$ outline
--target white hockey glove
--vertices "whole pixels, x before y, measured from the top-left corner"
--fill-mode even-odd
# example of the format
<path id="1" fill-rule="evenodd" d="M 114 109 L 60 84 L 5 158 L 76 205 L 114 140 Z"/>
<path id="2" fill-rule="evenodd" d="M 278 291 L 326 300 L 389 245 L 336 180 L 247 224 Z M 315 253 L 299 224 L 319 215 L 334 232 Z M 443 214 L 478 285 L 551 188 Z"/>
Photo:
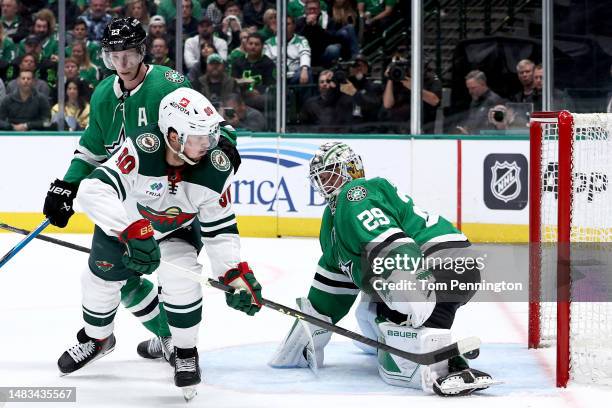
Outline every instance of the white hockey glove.
<path id="1" fill-rule="evenodd" d="M 330 341 L 332 333 L 327 330 L 318 327 L 300 319 L 295 320 L 288 334 L 280 345 L 275 353 L 268 363 L 270 366 L 275 368 L 308 367 L 316 372 L 323 365 L 324 355 L 324 348 Z M 327 316 L 318 313 L 307 298 L 296 298 L 297 305 L 300 311 L 331 323 L 331 319 Z"/>

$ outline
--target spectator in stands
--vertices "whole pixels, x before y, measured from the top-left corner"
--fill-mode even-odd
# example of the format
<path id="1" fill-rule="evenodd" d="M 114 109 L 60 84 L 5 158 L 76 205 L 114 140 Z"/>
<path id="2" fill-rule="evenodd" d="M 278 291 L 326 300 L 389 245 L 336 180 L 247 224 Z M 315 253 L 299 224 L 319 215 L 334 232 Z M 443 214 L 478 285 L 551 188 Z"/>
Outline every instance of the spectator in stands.
<path id="1" fill-rule="evenodd" d="M 488 88 L 486 75 L 482 71 L 474 70 L 469 72 L 465 78 L 466 83 L 466 87 L 472 99 L 465 121 L 457 128 L 462 134 L 473 134 L 477 133 L 481 130 L 490 128 L 488 117 L 488 113 L 491 107 L 504 103 L 503 98 Z"/>
<path id="2" fill-rule="evenodd" d="M 79 77 L 91 84 L 95 87 L 99 82 L 101 78 L 99 68 L 90 61 L 85 42 L 77 41 L 72 44 L 72 56 L 79 66 Z"/>
<path id="3" fill-rule="evenodd" d="M 353 102 L 353 119 L 357 122 L 371 123 L 377 121 L 382 99 L 383 90 L 381 85 L 372 81 L 368 78 L 370 67 L 367 59 L 364 55 L 358 54 L 349 69 L 349 75 L 346 82 L 340 85 L 341 92 L 350 96 Z"/>
<path id="4" fill-rule="evenodd" d="M 296 19 L 305 14 L 305 1 L 301 0 L 290 0 L 287 6 L 287 15 L 292 17 Z M 320 0 L 319 2 L 321 9 L 325 16 L 328 9 L 326 1 Z M 326 27 L 326 23 L 324 27 Z"/>
<path id="5" fill-rule="evenodd" d="M 199 30 L 198 25 L 198 21 L 193 15 L 193 0 L 183 0 L 182 5 L 182 40 L 185 41 L 185 39 L 194 36 Z M 176 38 L 176 23 L 174 19 L 170 21 L 169 31 L 172 36 Z"/>
<path id="6" fill-rule="evenodd" d="M 64 118 L 65 122 L 68 126 L 68 130 L 73 131 L 84 130 L 87 126 L 89 121 L 90 105 L 87 100 L 87 89 L 85 84 L 77 78 L 66 80 L 65 87 L 65 93 Z M 55 104 L 51 109 L 52 123 L 58 123 L 59 104 Z"/>
<path id="7" fill-rule="evenodd" d="M 296 32 L 306 38 L 311 47 L 312 63 L 313 66 L 318 66 L 331 67 L 340 56 L 342 47 L 342 40 L 325 30 L 326 22 L 323 21 L 319 0 L 307 0 L 305 7 L 305 15 L 299 18 L 296 22 Z"/>
<path id="8" fill-rule="evenodd" d="M 398 64 L 408 64 L 406 51 L 400 51 L 398 55 L 402 55 L 395 60 L 395 64 L 391 63 L 385 72 L 387 80 L 383 96 L 383 105 L 385 109 L 383 116 L 384 120 L 392 122 L 390 130 L 400 133 L 409 131 L 410 127 L 411 88 L 412 84 L 408 65 L 395 65 Z M 427 62 L 424 67 L 422 98 L 423 130 L 426 133 L 432 133 L 436 115 L 436 111 L 441 102 L 442 90 L 442 84 L 435 74 L 434 68 L 431 62 Z"/>
<path id="9" fill-rule="evenodd" d="M 319 95 L 309 98 L 304 104 L 300 113 L 300 122 L 304 125 L 311 125 L 306 130 L 311 130 L 315 129 L 319 132 L 345 132 L 350 130 L 350 126 L 353 120 L 352 116 L 353 108 L 353 101 L 351 97 L 344 93 L 340 92 L 340 84 L 334 81 L 334 73 L 330 70 L 324 70 L 319 75 L 318 81 Z"/>
<path id="10" fill-rule="evenodd" d="M 295 23 L 293 17 L 287 15 L 287 27 L 286 31 L 287 41 L 287 69 L 286 76 L 289 84 L 295 85 L 300 84 L 304 85 L 311 82 L 311 51 L 308 41 L 302 36 L 295 34 Z M 278 55 L 278 40 L 276 36 L 266 40 L 264 48 L 264 54 L 268 57 L 275 63 Z"/>
<path id="11" fill-rule="evenodd" d="M 148 10 L 147 5 L 145 0 L 127 0 L 125 7 L 125 17 L 132 17 L 138 19 L 141 23 L 146 32 L 148 30 L 148 26 L 150 22 L 150 16 Z"/>
<path id="12" fill-rule="evenodd" d="M 4 29 L 4 25 L 0 23 L 0 78 L 6 78 L 6 71 L 8 67 L 11 62 L 16 56 L 16 47 L 14 43 L 10 37 L 5 34 Z"/>
<path id="13" fill-rule="evenodd" d="M 45 59 L 49 59 L 54 62 L 58 61 L 58 41 L 54 33 L 56 22 L 55 17 L 49 9 L 42 9 L 35 15 L 34 24 L 32 28 L 32 33 L 40 38 L 42 49 L 42 57 Z M 19 44 L 18 51 L 18 55 L 22 55 L 25 54 L 25 38 Z"/>
<path id="14" fill-rule="evenodd" d="M 150 59 L 150 63 L 158 65 L 166 66 L 174 69 L 175 65 L 174 61 L 169 57 L 169 49 L 166 42 L 165 38 L 157 38 L 153 40 L 151 51 L 152 58 Z"/>
<path id="15" fill-rule="evenodd" d="M 88 38 L 93 41 L 100 41 L 103 35 L 104 29 L 112 20 L 112 16 L 106 12 L 107 2 L 106 0 L 90 0 L 89 7 L 85 13 L 79 17 L 87 24 L 88 32 Z"/>
<path id="16" fill-rule="evenodd" d="M 535 97 L 537 96 L 534 91 L 534 69 L 535 65 L 530 59 L 524 59 L 518 62 L 516 67 L 518 79 L 521 84 L 522 89 L 510 99 L 513 101 L 520 103 L 535 103 Z"/>
<path id="17" fill-rule="evenodd" d="M 195 79 L 192 83 L 193 88 L 201 93 L 209 99 L 213 105 L 220 104 L 223 99 L 230 94 L 239 92 L 240 90 L 236 80 L 232 78 L 226 73 L 224 61 L 219 54 L 214 53 L 208 56 L 206 63 L 206 73 Z"/>
<path id="18" fill-rule="evenodd" d="M 211 20 L 214 26 L 220 26 L 229 0 L 214 0 L 207 6 L 205 14 L 207 18 Z"/>
<path id="19" fill-rule="evenodd" d="M 176 16 L 176 0 L 161 0 L 157 10 L 158 14 L 164 17 L 165 21 L 168 22 L 174 20 Z M 191 12 L 191 17 L 197 21 L 200 21 L 204 15 L 200 2 L 201 1 L 196 1 L 191 4 L 192 5 Z"/>
<path id="20" fill-rule="evenodd" d="M 254 32 L 253 27 L 249 28 L 245 28 L 241 30 L 240 35 L 240 46 L 232 50 L 227 60 L 231 71 L 231 66 L 237 58 L 246 55 L 246 48 L 248 37 L 250 33 Z"/>
<path id="21" fill-rule="evenodd" d="M 47 82 L 50 89 L 55 88 L 57 80 L 57 64 L 49 59 L 42 58 L 42 48 L 39 37 L 33 34 L 32 34 L 25 39 L 25 48 L 26 54 L 30 54 L 34 56 L 36 67 L 34 73 L 35 73 L 35 77 Z M 7 79 L 18 78 L 19 69 L 22 60 L 24 56 L 18 56 L 13 61 L 7 70 Z"/>
<path id="22" fill-rule="evenodd" d="M 537 64 L 534 69 L 534 111 L 542 111 L 542 90 L 544 79 L 544 70 L 542 64 Z M 557 88 L 553 88 L 552 95 L 552 105 L 551 109 L 558 110 L 564 110 L 573 111 L 575 108 L 574 102 L 570 96 L 565 92 Z"/>
<path id="23" fill-rule="evenodd" d="M 191 67 L 188 72 L 188 77 L 190 81 L 195 81 L 197 78 L 206 73 L 207 65 L 207 60 L 210 55 L 218 53 L 217 51 L 212 43 L 206 42 L 202 42 L 200 46 L 200 54 L 199 59 L 196 64 Z"/>
<path id="24" fill-rule="evenodd" d="M 228 44 L 228 50 L 236 48 L 240 45 L 240 33 L 242 29 L 242 13 L 238 5 L 230 1 L 227 4 L 225 11 L 225 15 L 221 23 L 219 33 L 221 38 L 225 39 Z"/>
<path id="25" fill-rule="evenodd" d="M 163 38 L 166 42 L 169 49 L 169 55 L 174 56 L 175 43 L 174 39 L 171 35 L 167 33 L 166 20 L 160 15 L 154 15 L 149 19 L 148 35 L 146 41 L 147 49 L 150 53 L 153 42 L 153 40 L 157 38 Z"/>
<path id="26" fill-rule="evenodd" d="M 22 19 L 18 14 L 20 3 L 18 0 L 1 0 L 1 10 L 2 16 L 0 17 L 0 21 L 4 29 L 5 35 L 11 38 L 14 43 L 17 44 L 30 33 L 29 19 Z"/>
<path id="27" fill-rule="evenodd" d="M 197 63 L 200 55 L 201 45 L 204 42 L 212 44 L 219 54 L 225 60 L 227 59 L 228 47 L 226 41 L 213 35 L 214 31 L 214 27 L 212 21 L 206 17 L 198 24 L 198 35 L 191 37 L 185 42 L 184 49 L 184 60 L 185 66 L 189 69 Z"/>
<path id="28" fill-rule="evenodd" d="M 382 32 L 390 23 L 394 8 L 398 2 L 398 0 L 358 0 L 357 3 L 358 11 L 360 16 L 364 22 L 366 33 L 374 34 Z"/>
<path id="29" fill-rule="evenodd" d="M 238 58 L 232 66 L 232 77 L 240 79 L 239 83 L 243 83 L 247 85 L 244 95 L 246 103 L 250 106 L 263 111 L 265 103 L 265 96 L 266 88 L 274 84 L 276 80 L 276 72 L 275 65 L 270 58 L 263 54 L 263 38 L 257 33 L 251 33 L 247 40 L 247 52 L 246 56 Z"/>
<path id="30" fill-rule="evenodd" d="M 36 73 L 37 68 L 35 56 L 31 54 L 26 54 L 21 57 L 19 64 L 19 72 L 24 71 L 30 71 Z M 36 78 L 36 74 L 35 75 L 33 81 L 33 86 L 37 93 L 46 97 L 49 98 L 50 94 L 50 89 L 46 81 Z M 18 78 L 15 78 L 6 84 L 7 90 L 7 94 L 11 94 L 18 90 Z M 18 77 L 18 73 L 15 73 L 16 77 Z"/>
<path id="31" fill-rule="evenodd" d="M 50 110 L 49 103 L 46 97 L 37 93 L 33 86 L 33 72 L 24 70 L 19 73 L 18 83 L 18 87 L 17 91 L 6 96 L 0 104 L 0 129 L 20 131 L 43 129 L 49 120 Z"/>
<path id="32" fill-rule="evenodd" d="M 221 112 L 226 121 L 235 128 L 240 129 L 244 129 L 257 132 L 265 130 L 265 119 L 262 113 L 259 111 L 246 105 L 238 93 L 232 93 L 223 98 L 223 105 L 221 109 Z"/>
<path id="33" fill-rule="evenodd" d="M 264 25 L 258 32 L 262 37 L 264 41 L 276 35 L 277 29 L 277 13 L 275 9 L 270 8 L 266 10 L 263 17 Z"/>
<path id="34" fill-rule="evenodd" d="M 88 39 L 88 34 L 86 22 L 81 19 L 77 19 L 74 25 L 71 33 L 72 35 L 72 39 L 69 43 L 71 44 L 77 41 L 83 42 L 86 44 L 87 52 L 92 63 L 99 67 L 101 67 L 103 63 L 101 59 L 101 49 L 99 43 Z M 66 48 L 66 54 L 71 56 L 72 52 L 72 48 L 70 44 Z"/>
<path id="35" fill-rule="evenodd" d="M 245 26 L 256 26 L 261 29 L 264 25 L 263 17 L 266 10 L 275 6 L 271 3 L 265 0 L 249 0 L 244 3 L 243 10 L 243 21 Z"/>
<path id="36" fill-rule="evenodd" d="M 342 39 L 343 45 L 347 45 L 343 49 L 342 57 L 345 59 L 350 59 L 359 53 L 359 40 L 356 33 L 357 17 L 357 13 L 349 0 L 334 0 L 330 15 L 327 31 Z"/>

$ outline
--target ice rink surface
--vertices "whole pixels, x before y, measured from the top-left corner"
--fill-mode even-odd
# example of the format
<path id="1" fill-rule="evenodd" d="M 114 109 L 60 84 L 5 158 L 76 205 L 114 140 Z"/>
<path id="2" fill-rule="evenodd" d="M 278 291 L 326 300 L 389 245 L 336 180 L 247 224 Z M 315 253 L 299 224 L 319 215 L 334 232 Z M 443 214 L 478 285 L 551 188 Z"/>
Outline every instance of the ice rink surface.
<path id="1" fill-rule="evenodd" d="M 476 334 L 484 343 L 481 356 L 470 365 L 489 373 L 505 383 L 475 395 L 458 398 L 442 398 L 384 384 L 378 376 L 375 357 L 364 354 L 346 339 L 335 334 L 325 352 L 325 366 L 316 378 L 308 369 L 275 370 L 266 365 L 268 359 L 291 325 L 292 319 L 267 308 L 252 318 L 226 307 L 223 293 L 205 287 L 203 321 L 200 331 L 199 351 L 204 383 L 199 388 L 199 395 L 187 405 L 195 407 L 285 407 L 289 408 L 364 407 L 467 407 L 507 408 L 528 407 L 602 407 L 610 404 L 612 388 L 574 385 L 562 391 L 554 387 L 554 349 L 526 350 L 527 305 L 520 303 L 491 303 L 469 304 L 459 310 L 453 332 L 455 339 Z M 141 359 L 136 353 L 137 343 L 151 336 L 130 313 L 120 307 L 115 320 L 116 347 L 114 352 L 80 371 L 61 378 L 55 363 L 63 351 L 74 344 L 77 331 L 82 327 L 79 278 L 88 255 L 35 239 L 0 270 L 0 387 L 49 386 L 76 387 L 78 407 L 135 407 L 186 406 L 181 393 L 173 384 L 171 367 L 164 362 Z M 318 242 L 314 239 L 287 238 L 279 239 L 243 238 L 242 243 L 243 259 L 249 262 L 262 286 L 264 297 L 289 306 L 295 306 L 295 297 L 306 296 L 319 255 Z M 3 232 L 0 236 L 0 257 L 23 237 Z M 90 247 L 90 236 L 59 234 L 54 237 Z M 357 327 L 352 312 L 339 323 L 352 331 Z M 62 406 L 75 407 L 74 403 L 50 403 L 42 406 Z M 40 404 L 8 403 L 18 408 Z"/>

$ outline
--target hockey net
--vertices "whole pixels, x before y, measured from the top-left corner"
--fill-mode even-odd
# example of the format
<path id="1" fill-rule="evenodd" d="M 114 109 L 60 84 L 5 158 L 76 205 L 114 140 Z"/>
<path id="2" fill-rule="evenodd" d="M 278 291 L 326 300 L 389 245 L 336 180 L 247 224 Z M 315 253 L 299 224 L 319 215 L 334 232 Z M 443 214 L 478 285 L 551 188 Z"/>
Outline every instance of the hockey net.
<path id="1" fill-rule="evenodd" d="M 556 345 L 557 386 L 565 387 L 569 381 L 612 385 L 612 271 L 610 267 L 612 239 L 612 114 L 574 114 L 564 111 L 534 113 L 530 126 L 531 159 L 530 174 L 530 294 L 529 317 L 529 347 Z"/>

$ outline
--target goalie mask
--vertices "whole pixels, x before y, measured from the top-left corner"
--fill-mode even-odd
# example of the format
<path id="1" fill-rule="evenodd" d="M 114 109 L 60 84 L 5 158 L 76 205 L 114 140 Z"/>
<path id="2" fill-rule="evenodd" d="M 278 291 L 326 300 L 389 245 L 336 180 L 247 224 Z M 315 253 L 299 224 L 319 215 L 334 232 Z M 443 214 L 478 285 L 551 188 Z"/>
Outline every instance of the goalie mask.
<path id="1" fill-rule="evenodd" d="M 126 69 L 131 69 L 137 66 L 143 62 L 146 51 L 146 47 L 145 42 L 147 35 L 139 20 L 132 17 L 118 18 L 111 21 L 105 28 L 101 42 L 102 48 L 102 58 L 105 66 L 111 70 L 117 70 L 117 66 Z"/>
<path id="2" fill-rule="evenodd" d="M 329 142 L 322 145 L 311 160 L 309 177 L 312 187 L 322 195 L 328 202 L 332 210 L 334 210 L 335 204 L 335 198 L 343 186 L 348 182 L 354 179 L 363 178 L 364 174 L 363 164 L 360 156 L 355 153 L 347 144 L 339 142 Z"/>
<path id="3" fill-rule="evenodd" d="M 164 97 L 161 101 L 159 107 L 158 127 L 164 136 L 166 143 L 169 149 L 190 165 L 195 165 L 198 161 L 188 157 L 185 153 L 185 147 L 188 143 L 199 146 L 200 149 L 210 150 L 217 146 L 220 135 L 220 124 L 224 119 L 215 109 L 207 98 L 198 92 L 190 88 L 179 88 Z M 169 143 L 169 133 L 172 129 L 177 132 L 179 149 L 175 150 Z"/>

